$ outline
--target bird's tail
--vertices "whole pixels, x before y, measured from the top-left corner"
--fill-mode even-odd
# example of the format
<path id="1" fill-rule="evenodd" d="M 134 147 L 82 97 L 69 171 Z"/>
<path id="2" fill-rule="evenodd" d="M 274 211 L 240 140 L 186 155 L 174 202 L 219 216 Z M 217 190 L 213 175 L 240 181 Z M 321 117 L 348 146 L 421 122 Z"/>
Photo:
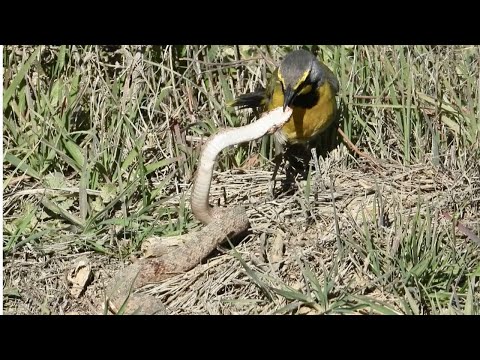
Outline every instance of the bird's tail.
<path id="1" fill-rule="evenodd" d="M 266 94 L 265 89 L 261 88 L 253 92 L 247 93 L 239 96 L 235 99 L 227 104 L 230 107 L 239 107 L 240 109 L 251 108 L 256 108 L 265 106 L 267 104 L 268 98 Z"/>

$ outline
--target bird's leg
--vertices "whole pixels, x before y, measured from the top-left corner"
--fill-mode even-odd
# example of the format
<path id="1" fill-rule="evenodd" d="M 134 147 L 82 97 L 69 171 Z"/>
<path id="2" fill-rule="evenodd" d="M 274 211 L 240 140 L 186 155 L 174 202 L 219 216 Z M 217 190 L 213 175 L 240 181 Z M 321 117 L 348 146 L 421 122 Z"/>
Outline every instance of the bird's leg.
<path id="1" fill-rule="evenodd" d="M 275 150 L 274 163 L 275 165 L 271 180 L 271 187 L 270 191 L 273 198 L 274 197 L 274 193 L 276 182 L 276 176 L 278 172 L 280 166 L 282 162 L 283 157 L 284 149 L 283 145 L 278 141 L 275 140 Z"/>
<path id="2" fill-rule="evenodd" d="M 320 176 L 320 168 L 317 154 L 316 149 L 315 147 L 311 147 L 310 151 L 312 156 L 316 173 L 317 177 Z"/>
<path id="3" fill-rule="evenodd" d="M 317 199 L 318 197 L 318 192 L 319 186 L 318 182 L 320 177 L 320 168 L 317 154 L 316 149 L 317 148 L 313 146 L 310 150 L 313 158 L 314 168 L 315 166 L 315 171 L 316 175 L 313 182 L 314 186 L 314 198 Z"/>

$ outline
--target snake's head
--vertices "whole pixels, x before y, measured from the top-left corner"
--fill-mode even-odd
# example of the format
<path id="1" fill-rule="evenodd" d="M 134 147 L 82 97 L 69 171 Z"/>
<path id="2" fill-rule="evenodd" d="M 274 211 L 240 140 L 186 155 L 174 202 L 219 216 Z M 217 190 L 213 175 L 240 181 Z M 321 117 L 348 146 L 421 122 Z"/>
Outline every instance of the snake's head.
<path id="1" fill-rule="evenodd" d="M 293 111 L 293 109 L 287 106 L 284 110 L 282 107 L 279 107 L 274 110 L 269 114 L 273 115 L 271 116 L 282 117 L 282 119 L 275 119 L 274 122 L 275 124 L 268 130 L 268 134 L 272 134 L 279 130 L 290 118 L 291 115 Z"/>

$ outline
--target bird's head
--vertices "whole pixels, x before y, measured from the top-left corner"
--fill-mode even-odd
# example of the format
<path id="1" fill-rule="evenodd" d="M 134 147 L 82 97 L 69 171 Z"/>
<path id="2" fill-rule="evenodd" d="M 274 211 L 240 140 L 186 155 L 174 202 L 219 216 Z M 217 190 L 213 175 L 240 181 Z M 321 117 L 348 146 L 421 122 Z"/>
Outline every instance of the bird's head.
<path id="1" fill-rule="evenodd" d="M 316 83 L 322 79 L 322 71 L 319 63 L 313 54 L 305 50 L 297 50 L 287 54 L 281 63 L 278 70 L 278 77 L 283 89 L 284 97 L 284 101 L 283 108 L 290 106 L 298 95 L 308 94 Z"/>

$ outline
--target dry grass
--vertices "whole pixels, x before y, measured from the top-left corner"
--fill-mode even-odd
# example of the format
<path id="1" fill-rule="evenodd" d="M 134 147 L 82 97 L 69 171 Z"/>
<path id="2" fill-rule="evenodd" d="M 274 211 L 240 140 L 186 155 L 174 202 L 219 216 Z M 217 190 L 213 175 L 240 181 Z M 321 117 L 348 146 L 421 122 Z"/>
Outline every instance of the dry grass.
<path id="1" fill-rule="evenodd" d="M 270 138 L 229 149 L 220 157 L 213 185 L 211 202 L 245 205 L 252 225 L 251 233 L 233 248 L 226 243 L 195 269 L 141 290 L 159 297 L 173 314 L 335 314 L 344 313 L 417 314 L 479 314 L 480 143 L 480 51 L 478 47 L 312 47 L 338 75 L 342 87 L 339 99 L 342 129 L 358 148 L 376 159 L 380 168 L 348 151 L 343 144 L 319 159 L 318 169 L 273 200 L 268 194 L 273 149 Z M 222 126 L 239 126 L 251 120 L 255 114 L 234 111 L 222 105 L 234 96 L 263 84 L 269 69 L 290 47 L 226 47 L 210 46 L 156 47 L 6 47 L 4 51 L 5 76 L 4 85 L 4 312 L 18 314 L 102 313 L 103 288 L 114 272 L 135 259 L 142 241 L 151 235 L 168 236 L 194 230 L 199 226 L 190 213 L 188 199 L 201 141 Z M 67 275 L 84 258 L 91 266 L 93 278 L 79 298 L 73 297 Z"/>

